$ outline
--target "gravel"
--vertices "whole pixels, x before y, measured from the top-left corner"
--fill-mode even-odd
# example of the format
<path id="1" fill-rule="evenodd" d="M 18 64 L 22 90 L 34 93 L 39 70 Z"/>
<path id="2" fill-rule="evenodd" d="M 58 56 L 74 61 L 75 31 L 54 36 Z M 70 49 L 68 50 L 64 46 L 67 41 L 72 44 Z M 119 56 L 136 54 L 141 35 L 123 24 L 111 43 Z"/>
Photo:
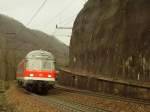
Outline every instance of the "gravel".
<path id="1" fill-rule="evenodd" d="M 67 92 L 62 90 L 54 89 L 55 90 L 50 90 L 49 94 L 46 96 L 44 97 L 50 98 L 57 97 L 60 101 L 61 99 L 70 102 L 74 102 L 86 105 L 103 109 L 108 110 L 114 112 L 150 112 L 150 105 L 146 105 L 133 103 L 125 101 L 122 101 L 105 98 L 101 98 L 94 96 L 86 95 L 78 93 Z M 15 112 L 62 112 L 62 110 L 57 110 L 60 109 L 56 107 L 49 104 L 42 100 L 37 97 L 37 98 L 19 88 L 14 85 L 6 92 L 6 99 L 9 105 L 15 109 Z"/>
<path id="2" fill-rule="evenodd" d="M 12 106 L 15 110 L 15 112 L 60 112 L 60 111 L 55 109 L 55 107 L 52 107 L 48 105 L 44 102 L 41 101 L 37 98 L 36 98 L 25 92 L 24 93 L 20 87 L 19 89 L 14 85 L 6 92 L 7 100 L 8 104 Z"/>
<path id="3" fill-rule="evenodd" d="M 79 103 L 95 107 L 100 108 L 114 112 L 150 112 L 150 105 L 138 104 L 130 102 L 125 101 L 115 100 L 107 98 L 101 98 L 99 97 L 86 95 L 78 93 L 73 93 L 62 91 L 64 92 L 60 91 L 60 92 L 58 91 L 57 97 L 61 98 L 59 99 L 64 99 L 69 101 L 69 100 Z M 57 93 L 56 91 L 55 93 Z M 51 94 L 50 95 L 51 97 Z"/>

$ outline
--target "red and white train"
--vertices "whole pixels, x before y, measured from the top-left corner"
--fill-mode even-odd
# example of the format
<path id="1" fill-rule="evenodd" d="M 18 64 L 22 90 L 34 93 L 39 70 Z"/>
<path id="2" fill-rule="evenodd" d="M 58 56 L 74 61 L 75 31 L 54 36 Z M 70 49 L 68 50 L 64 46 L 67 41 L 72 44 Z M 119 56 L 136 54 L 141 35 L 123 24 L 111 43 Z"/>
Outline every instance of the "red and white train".
<path id="1" fill-rule="evenodd" d="M 16 78 L 19 84 L 20 85 L 31 91 L 33 91 L 39 93 L 44 93 L 48 92 L 49 88 L 53 87 L 55 83 L 56 77 L 55 63 L 55 59 L 53 55 L 49 52 L 41 50 L 37 50 L 29 52 L 26 56 L 20 63 L 17 70 Z"/>

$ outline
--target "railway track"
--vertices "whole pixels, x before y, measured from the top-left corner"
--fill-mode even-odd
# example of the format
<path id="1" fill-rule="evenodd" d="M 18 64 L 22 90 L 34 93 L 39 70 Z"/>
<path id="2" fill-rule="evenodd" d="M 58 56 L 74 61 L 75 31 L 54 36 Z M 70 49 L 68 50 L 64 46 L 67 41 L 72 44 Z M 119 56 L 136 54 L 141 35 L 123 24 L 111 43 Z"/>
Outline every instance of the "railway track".
<path id="1" fill-rule="evenodd" d="M 58 96 L 56 95 L 58 94 L 53 95 L 45 96 L 38 95 L 30 92 L 22 88 L 17 88 L 19 89 L 26 94 L 33 96 L 39 99 L 44 102 L 45 102 L 51 106 L 53 106 L 57 108 L 58 110 L 62 110 L 59 112 L 110 112 L 112 111 L 102 109 L 100 108 L 95 107 L 87 105 L 82 104 L 75 102 L 73 102 L 73 101 L 61 98 Z"/>
<path id="2" fill-rule="evenodd" d="M 60 112 L 109 112 L 111 111 L 100 109 L 102 108 L 95 107 L 95 105 L 92 105 L 85 103 L 86 104 L 78 102 L 70 99 L 68 99 L 64 96 L 62 95 L 66 93 L 66 92 L 85 95 L 92 96 L 94 96 L 104 98 L 116 100 L 114 97 L 115 96 L 109 96 L 97 94 L 93 94 L 93 92 L 89 92 L 85 91 L 75 90 L 71 88 L 69 88 L 57 87 L 59 86 L 55 87 L 55 89 L 50 91 L 49 95 L 43 96 L 38 95 L 33 93 L 31 93 L 23 89 L 24 93 L 25 93 L 31 96 L 32 98 L 32 96 L 37 98 L 41 101 L 46 103 L 48 105 L 56 108 Z M 141 102 L 137 101 L 133 101 L 132 99 L 127 99 L 129 100 L 125 100 L 126 101 L 135 103 L 142 104 L 150 105 L 150 103 Z M 123 100 L 124 102 L 124 99 L 121 98 L 123 97 L 117 97 L 117 100 Z M 21 87 L 20 89 L 22 89 Z"/>
<path id="3" fill-rule="evenodd" d="M 92 106 L 84 104 L 83 104 L 73 101 L 70 100 L 65 98 L 65 97 L 60 96 L 56 93 L 57 94 L 53 94 L 46 96 L 42 96 L 31 93 L 31 95 L 32 95 L 39 98 L 40 99 L 50 105 L 55 107 L 60 110 L 62 111 L 60 112 L 112 112 L 107 110 L 106 110 Z M 115 96 L 106 95 L 102 94 L 97 94 L 93 92 L 89 92 L 85 91 L 76 90 L 69 88 L 65 88 L 56 86 L 58 87 L 55 88 L 56 92 L 60 93 L 59 92 L 59 91 L 64 92 L 62 91 L 66 92 L 75 93 L 85 95 L 98 97 L 103 98 L 115 100 L 126 101 L 126 102 L 130 102 L 138 104 L 150 105 L 150 102 L 147 102 L 143 101 L 136 99 L 138 100 L 133 99 L 135 100 L 132 99 Z"/>
<path id="4" fill-rule="evenodd" d="M 74 102 L 60 98 L 56 96 L 47 97 L 35 95 L 35 94 L 33 95 L 43 100 L 44 101 L 45 101 L 49 104 L 56 107 L 60 110 L 62 110 L 62 112 L 110 112 L 112 111 L 105 110 L 95 107 L 93 107 L 86 105 Z"/>
<path id="5" fill-rule="evenodd" d="M 117 100 L 127 102 L 136 103 L 137 104 L 150 105 L 150 101 L 148 100 L 134 99 L 136 98 L 132 99 L 134 98 L 129 98 L 118 96 L 106 94 L 95 92 L 88 91 L 86 90 L 82 90 L 70 88 L 57 85 L 56 88 L 57 89 L 59 90 L 68 92 L 72 93 L 76 93 L 84 95 L 92 96 L 102 98 L 114 100 Z"/>
<path id="6" fill-rule="evenodd" d="M 115 99 L 123 101 L 131 102 L 135 103 L 142 104 L 150 105 L 150 95 L 149 90 L 150 92 L 150 86 L 149 82 L 142 82 L 144 81 L 139 82 L 131 80 L 116 79 L 103 77 L 102 75 L 98 76 L 98 75 L 87 74 L 83 73 L 73 72 L 68 69 L 63 68 L 61 69 L 60 70 L 60 75 L 58 75 L 58 79 L 57 80 L 58 84 L 63 85 L 61 86 L 76 88 L 79 90 L 80 90 L 80 88 L 88 93 L 89 96 L 94 90 L 96 94 L 93 96 L 102 97 L 106 97 L 110 99 Z"/>

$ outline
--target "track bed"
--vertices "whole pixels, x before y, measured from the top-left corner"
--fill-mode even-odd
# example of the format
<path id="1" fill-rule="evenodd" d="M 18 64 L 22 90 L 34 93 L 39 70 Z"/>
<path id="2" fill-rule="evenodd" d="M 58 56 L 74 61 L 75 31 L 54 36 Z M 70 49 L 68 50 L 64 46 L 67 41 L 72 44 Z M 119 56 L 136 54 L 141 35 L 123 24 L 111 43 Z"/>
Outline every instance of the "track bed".
<path id="1" fill-rule="evenodd" d="M 105 97 L 95 96 L 92 94 L 87 94 L 83 92 L 78 92 L 66 89 L 55 88 L 49 91 L 50 92 L 46 95 L 38 95 L 27 91 L 22 88 L 19 88 L 15 86 L 12 88 L 7 93 L 7 94 L 11 102 L 9 103 L 17 104 L 16 108 L 18 108 L 22 110 L 24 110 L 24 112 L 29 112 L 29 110 L 32 110 L 32 112 L 42 111 L 43 112 L 149 112 L 150 108 L 150 105 L 144 104 L 138 104 L 134 102 L 120 100 L 118 99 L 114 99 Z M 25 101 L 23 104 L 22 101 Z"/>

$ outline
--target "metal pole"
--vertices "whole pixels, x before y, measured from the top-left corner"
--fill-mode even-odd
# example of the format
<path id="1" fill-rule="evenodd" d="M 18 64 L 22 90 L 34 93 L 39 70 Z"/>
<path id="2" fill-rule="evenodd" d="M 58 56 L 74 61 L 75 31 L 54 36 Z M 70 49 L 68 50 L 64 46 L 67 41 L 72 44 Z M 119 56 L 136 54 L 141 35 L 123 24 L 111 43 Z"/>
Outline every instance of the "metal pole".
<path id="1" fill-rule="evenodd" d="M 56 29 L 72 29 L 72 27 L 60 27 L 57 25 L 56 24 Z"/>

